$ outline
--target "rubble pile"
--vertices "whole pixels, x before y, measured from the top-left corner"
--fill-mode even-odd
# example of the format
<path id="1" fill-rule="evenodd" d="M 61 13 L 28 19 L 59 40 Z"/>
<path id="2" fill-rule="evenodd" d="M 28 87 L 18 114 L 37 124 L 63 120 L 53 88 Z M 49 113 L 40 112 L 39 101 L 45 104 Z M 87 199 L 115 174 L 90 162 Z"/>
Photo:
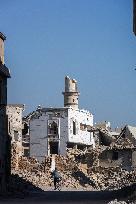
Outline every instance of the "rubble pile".
<path id="1" fill-rule="evenodd" d="M 22 145 L 21 147 L 20 142 L 13 142 L 11 145 L 11 168 L 14 169 L 18 168 L 18 165 L 19 159 L 21 155 L 22 149 Z"/>
<path id="2" fill-rule="evenodd" d="M 100 147 L 96 149 L 87 149 L 83 150 L 75 149 L 67 149 L 67 154 L 65 157 L 60 155 L 55 155 L 55 163 L 63 179 L 63 187 L 67 189 L 71 189 L 72 188 L 76 189 L 91 190 L 103 190 L 107 189 L 109 190 L 114 189 L 118 189 L 131 184 L 135 182 L 136 178 L 136 172 L 134 171 L 129 172 L 125 170 L 123 170 L 119 167 L 109 167 L 107 168 L 99 166 L 99 156 L 102 152 L 102 148 Z M 18 146 L 14 145 L 12 151 L 12 172 L 15 176 L 16 173 L 20 177 L 31 183 L 35 186 L 40 188 L 44 190 L 48 187 L 53 187 L 53 181 L 51 177 L 51 157 L 47 156 L 45 157 L 45 161 L 40 164 L 35 158 L 18 157 L 16 156 L 17 152 L 17 147 Z"/>
<path id="3" fill-rule="evenodd" d="M 75 161 L 75 166 L 74 171 L 77 172 L 82 172 L 82 175 L 86 176 L 86 178 L 90 179 L 91 182 L 89 184 L 93 186 L 95 188 L 100 190 L 111 189 L 117 189 L 130 185 L 135 182 L 136 178 L 136 173 L 135 171 L 131 171 L 129 172 L 126 170 L 121 169 L 121 167 L 103 167 L 99 166 L 99 156 L 103 150 L 102 149 L 100 146 L 99 148 L 92 150 L 93 149 L 89 149 L 85 151 L 79 151 L 79 150 L 74 153 L 74 150 L 72 150 L 68 153 L 71 157 L 72 154 L 74 158 L 73 161 Z"/>
<path id="4" fill-rule="evenodd" d="M 24 157 L 21 157 L 19 161 L 18 170 L 16 169 L 17 170 L 12 169 L 12 174 L 18 174 L 19 176 L 20 177 L 31 183 L 35 186 L 45 190 L 47 186 L 48 187 L 53 187 L 53 181 L 51 177 L 51 175 L 50 166 L 48 165 L 45 166 L 44 163 L 40 164 L 34 158 L 28 159 Z M 67 170 L 61 171 L 59 166 L 58 170 L 60 170 L 64 185 L 65 188 L 77 188 L 75 189 L 81 188 L 80 184 L 76 180 L 75 178 L 71 176 L 71 172 L 65 171 Z M 61 157 L 60 160 L 62 159 Z"/>
<path id="5" fill-rule="evenodd" d="M 134 148 L 134 146 L 131 141 L 127 138 L 123 138 L 123 141 L 122 138 L 119 138 L 116 142 L 112 142 L 109 148 L 110 149 L 114 148 L 121 149 L 130 148 Z"/>
<path id="6" fill-rule="evenodd" d="M 89 186 L 89 183 L 87 183 L 88 179 L 89 179 L 87 175 L 87 164 L 83 163 L 83 165 L 80 161 L 80 159 L 84 159 L 82 158 L 83 154 L 83 151 L 79 150 L 69 149 L 67 152 L 67 153 L 66 157 L 56 155 L 55 159 L 56 163 L 56 166 L 59 171 L 60 171 L 62 176 L 64 180 L 65 186 L 67 188 L 72 188 L 90 190 L 86 188 L 88 187 L 92 189 L 92 186 Z"/>
<path id="7" fill-rule="evenodd" d="M 35 186 L 37 187 L 46 186 L 51 186 L 52 182 L 51 176 L 50 175 L 50 171 L 46 169 L 46 174 L 44 171 L 45 169 L 43 164 L 39 164 L 39 163 L 35 158 L 31 158 L 21 157 L 19 159 L 18 166 L 18 170 L 17 168 L 15 169 L 12 168 L 12 173 L 14 174 L 18 174 L 19 176 L 20 177 L 31 183 Z"/>
<path id="8" fill-rule="evenodd" d="M 106 190 L 104 189 L 110 190 L 114 189 L 119 189 L 123 187 L 128 186 L 135 182 L 136 178 L 136 172 L 134 171 L 129 172 L 125 170 L 123 170 L 119 167 L 112 167 L 108 168 L 100 167 L 96 170 L 97 169 L 93 170 L 92 168 L 92 172 L 90 169 L 89 177 L 93 179 L 94 182 L 97 189 L 102 190 Z"/>
<path id="9" fill-rule="evenodd" d="M 119 167 L 107 167 L 109 168 L 99 166 L 99 156 L 102 152 L 102 148 L 98 148 L 93 150 L 89 149 L 85 151 L 70 149 L 68 151 L 67 156 L 66 158 L 57 156 L 56 165 L 59 167 L 57 168 L 61 167 L 60 170 L 65 171 L 70 173 L 80 182 L 82 186 L 86 186 L 86 188 L 94 188 L 99 190 L 112 189 L 117 189 L 130 185 L 135 182 L 136 178 L 136 173 L 135 171 L 131 171 L 129 172 L 125 170 L 123 170 Z"/>
<path id="10" fill-rule="evenodd" d="M 11 147 L 11 168 L 15 169 L 16 168 L 17 158 L 17 151 L 16 144 L 12 144 Z"/>

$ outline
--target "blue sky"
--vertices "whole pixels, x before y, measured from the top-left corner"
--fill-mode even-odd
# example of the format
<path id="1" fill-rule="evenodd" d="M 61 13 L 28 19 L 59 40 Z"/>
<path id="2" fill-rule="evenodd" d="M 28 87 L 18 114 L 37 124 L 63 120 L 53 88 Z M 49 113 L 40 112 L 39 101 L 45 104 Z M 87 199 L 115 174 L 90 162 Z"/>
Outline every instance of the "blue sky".
<path id="1" fill-rule="evenodd" d="M 94 122 L 106 121 L 110 121 L 113 126 L 122 126 L 126 124 L 136 125 L 136 71 L 134 71 L 136 64 L 136 38 L 133 33 L 132 28 L 132 1 L 128 0 L 28 0 L 19 1 L 15 0 L 8 0 L 4 1 L 0 0 L 0 31 L 4 33 L 7 37 L 5 44 L 5 59 L 6 65 L 10 68 L 12 78 L 8 80 L 8 103 L 19 103 L 26 104 L 26 109 L 25 114 L 35 109 L 40 104 L 45 107 L 62 107 L 63 103 L 64 77 L 67 75 L 78 80 L 78 88 L 81 94 L 80 96 L 79 107 L 89 110 L 94 114 Z"/>

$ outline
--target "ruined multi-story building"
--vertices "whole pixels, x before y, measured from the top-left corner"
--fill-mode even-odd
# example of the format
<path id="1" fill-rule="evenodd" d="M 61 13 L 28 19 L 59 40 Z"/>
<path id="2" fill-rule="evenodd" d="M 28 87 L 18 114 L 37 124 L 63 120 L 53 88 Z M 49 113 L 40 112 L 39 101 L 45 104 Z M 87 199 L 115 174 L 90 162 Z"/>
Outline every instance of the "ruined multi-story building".
<path id="1" fill-rule="evenodd" d="M 130 140 L 128 139 L 123 138 L 122 140 L 113 142 L 110 146 L 103 146 L 101 147 L 102 151 L 99 157 L 99 165 L 103 167 L 120 167 L 129 171 L 135 169 L 136 169 L 136 147 L 132 144 Z"/>
<path id="2" fill-rule="evenodd" d="M 0 193 L 1 193 L 6 190 L 6 184 L 8 183 L 10 172 L 10 137 L 8 134 L 8 121 L 6 113 L 7 99 L 7 78 L 11 78 L 10 77 L 9 69 L 5 66 L 4 57 L 4 42 L 6 39 L 6 38 L 0 31 Z"/>
<path id="3" fill-rule="evenodd" d="M 136 146 L 136 127 L 128 125 L 126 125 L 122 130 L 119 137 L 118 136 L 118 140 L 123 139 L 129 139 L 130 142 L 135 146 Z"/>
<path id="4" fill-rule="evenodd" d="M 133 127 L 129 125 L 126 125 L 122 130 L 120 134 L 118 135 L 114 135 L 113 140 L 110 135 L 103 134 L 103 144 L 106 143 L 106 145 L 102 145 L 101 148 L 101 153 L 99 157 L 99 165 L 105 167 L 116 167 L 118 166 L 129 171 L 133 169 L 136 169 L 136 127 Z"/>
<path id="5" fill-rule="evenodd" d="M 45 155 L 58 154 L 65 155 L 67 147 L 72 147 L 83 148 L 89 146 L 95 147 L 95 141 L 94 143 L 93 133 L 87 130 L 87 126 L 93 126 L 93 115 L 88 111 L 78 108 L 78 99 L 79 93 L 77 89 L 77 84 L 76 80 L 65 77 L 65 91 L 63 92 L 64 98 L 64 107 L 60 108 L 39 108 L 34 112 L 32 114 L 29 121 L 30 135 L 30 156 L 35 157 L 40 161 L 42 161 Z"/>

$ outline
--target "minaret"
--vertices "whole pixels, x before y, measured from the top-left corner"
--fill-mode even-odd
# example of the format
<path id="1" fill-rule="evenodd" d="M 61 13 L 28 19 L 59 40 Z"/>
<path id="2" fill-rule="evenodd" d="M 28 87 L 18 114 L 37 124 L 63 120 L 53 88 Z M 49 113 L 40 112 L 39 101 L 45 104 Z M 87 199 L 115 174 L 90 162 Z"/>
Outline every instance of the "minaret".
<path id="1" fill-rule="evenodd" d="M 67 75 L 65 78 L 65 92 L 62 92 L 62 93 L 64 96 L 64 107 L 71 107 L 75 109 L 78 109 L 78 99 L 79 93 L 77 89 L 77 81 L 74 79 L 70 79 Z"/>
<path id="2" fill-rule="evenodd" d="M 3 64 L 4 66 L 4 40 L 6 40 L 6 38 L 0 31 L 0 64 Z"/>

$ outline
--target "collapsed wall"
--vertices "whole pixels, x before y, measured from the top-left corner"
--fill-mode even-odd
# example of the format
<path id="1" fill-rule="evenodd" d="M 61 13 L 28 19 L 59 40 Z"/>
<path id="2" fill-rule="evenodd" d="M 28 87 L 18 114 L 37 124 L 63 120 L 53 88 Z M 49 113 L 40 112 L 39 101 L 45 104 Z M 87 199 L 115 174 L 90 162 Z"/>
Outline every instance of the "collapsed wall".
<path id="1" fill-rule="evenodd" d="M 55 155 L 55 160 L 56 166 L 60 172 L 63 179 L 63 187 L 68 190 L 70 189 L 95 190 L 116 189 L 121 188 L 127 185 L 134 183 L 136 178 L 136 171 L 129 171 L 123 170 L 119 167 L 113 167 L 107 168 L 99 166 L 99 156 L 102 152 L 102 148 L 100 147 L 93 150 L 91 148 L 85 151 L 76 149 L 67 149 L 67 154 L 65 157 L 60 155 Z M 35 158 L 18 157 L 16 156 L 17 152 L 17 147 L 14 143 L 12 154 L 12 173 L 18 175 L 22 178 L 36 186 L 44 190 L 53 187 L 53 181 L 51 177 L 51 157 L 46 156 L 44 162 L 40 164 Z"/>

